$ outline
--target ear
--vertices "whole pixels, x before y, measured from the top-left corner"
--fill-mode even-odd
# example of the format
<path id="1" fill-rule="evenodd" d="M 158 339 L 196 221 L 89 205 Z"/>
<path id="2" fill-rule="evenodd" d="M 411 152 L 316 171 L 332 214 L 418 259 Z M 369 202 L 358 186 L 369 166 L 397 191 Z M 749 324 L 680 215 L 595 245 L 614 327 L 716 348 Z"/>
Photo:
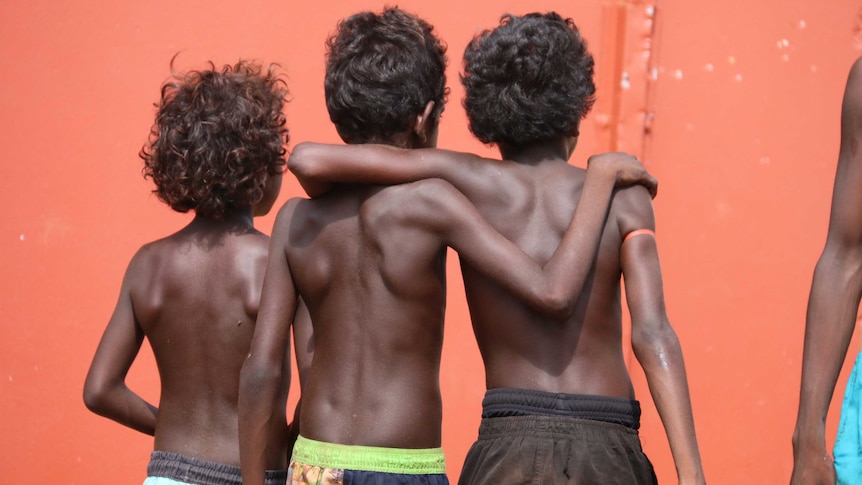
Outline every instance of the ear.
<path id="1" fill-rule="evenodd" d="M 571 136 L 575 138 L 578 138 L 580 133 L 579 132 L 580 119 L 575 124 L 570 135 Z"/>
<path id="2" fill-rule="evenodd" d="M 427 135 L 428 123 L 435 106 L 435 102 L 432 100 L 427 103 L 423 111 L 416 117 L 416 121 L 414 127 L 414 132 L 421 140 L 426 141 L 427 139 Z"/>

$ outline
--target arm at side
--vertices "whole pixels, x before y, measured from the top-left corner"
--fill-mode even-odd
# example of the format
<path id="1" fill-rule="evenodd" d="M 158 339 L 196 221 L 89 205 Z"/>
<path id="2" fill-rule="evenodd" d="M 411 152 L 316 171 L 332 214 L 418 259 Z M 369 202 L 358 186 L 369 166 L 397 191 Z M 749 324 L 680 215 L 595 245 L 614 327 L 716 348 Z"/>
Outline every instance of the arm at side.
<path id="1" fill-rule="evenodd" d="M 649 388 L 667 435 L 680 483 L 703 484 L 705 481 L 698 447 L 682 350 L 677 336 L 668 320 L 664 302 L 661 272 L 655 238 L 650 235 L 642 235 L 625 241 L 621 248 L 621 263 L 624 276 L 626 296 L 632 320 L 632 346 L 636 357 L 645 372 Z M 624 195 L 629 199 L 629 214 L 620 221 L 620 236 L 637 229 L 656 230 L 651 201 L 645 191 L 634 188 Z"/>
<path id="2" fill-rule="evenodd" d="M 835 476 L 830 453 L 826 450 L 825 433 L 825 421 L 839 373 L 850 343 L 862 290 L 862 155 L 859 151 L 862 143 L 862 59 L 856 61 L 849 75 L 843 101 L 841 124 L 841 143 L 832 201 L 832 208 L 826 245 L 815 269 L 809 298 L 805 331 L 799 408 L 793 437 L 794 467 L 791 483 L 799 485 L 809 483 L 834 483 Z"/>
<path id="3" fill-rule="evenodd" d="M 130 292 L 130 287 L 135 279 L 138 254 L 131 262 L 124 278 L 117 304 L 100 342 L 87 375 L 84 387 L 84 401 L 90 411 L 113 420 L 123 425 L 149 435 L 154 435 L 158 408 L 146 401 L 127 387 L 125 381 L 126 376 L 140 349 L 144 336 L 143 331 L 135 319 Z"/>
<path id="4" fill-rule="evenodd" d="M 244 484 L 263 484 L 269 456 L 269 445 L 278 438 L 272 431 L 286 426 L 284 404 L 280 398 L 289 384 L 290 334 L 290 329 L 297 304 L 297 297 L 285 251 L 293 204 L 289 202 L 281 210 L 276 220 L 270 245 L 269 258 L 262 291 L 260 306 L 249 355 L 243 366 L 240 377 L 238 410 L 241 466 Z"/>

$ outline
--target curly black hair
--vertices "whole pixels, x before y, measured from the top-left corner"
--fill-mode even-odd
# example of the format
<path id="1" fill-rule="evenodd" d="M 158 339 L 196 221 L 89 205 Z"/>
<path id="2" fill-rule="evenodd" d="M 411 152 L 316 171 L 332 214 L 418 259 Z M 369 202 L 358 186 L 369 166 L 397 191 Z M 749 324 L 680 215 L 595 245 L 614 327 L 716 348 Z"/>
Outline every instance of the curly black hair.
<path id="1" fill-rule="evenodd" d="M 156 104 L 157 114 L 147 142 L 139 153 L 144 162 L 143 176 L 152 178 L 156 186 L 153 192 L 173 209 L 182 213 L 192 210 L 204 217 L 222 219 L 231 211 L 251 207 L 264 197 L 263 187 L 268 177 L 281 173 L 285 164 L 286 144 L 289 137 L 283 107 L 287 93 L 286 84 L 277 72 L 277 65 L 272 64 L 265 70 L 253 61 L 240 61 L 235 65 L 226 65 L 219 70 L 211 61 L 208 69 L 181 74 L 173 73 L 173 60 L 171 66 L 172 78 L 161 86 L 161 101 Z"/>
<path id="2" fill-rule="evenodd" d="M 466 93 L 462 103 L 467 113 L 471 132 L 484 143 L 508 146 L 515 146 L 546 141 L 572 133 L 580 121 L 590 110 L 594 101 L 595 86 L 593 81 L 594 61 L 574 22 L 551 12 L 546 14 L 532 13 L 522 16 L 504 15 L 495 29 L 482 32 L 473 38 L 464 52 L 464 71 L 460 78 Z"/>
<path id="3" fill-rule="evenodd" d="M 433 27 L 422 19 L 397 8 L 387 8 L 382 13 L 360 12 L 340 22 L 335 33 L 327 41 L 327 53 L 325 83 L 326 104 L 332 121 L 344 142 L 353 144 L 384 141 L 393 135 L 408 130 L 414 117 L 422 112 L 429 100 L 436 103 L 429 121 L 435 127 L 443 110 L 448 91 L 445 85 L 446 47 L 435 35 Z"/>

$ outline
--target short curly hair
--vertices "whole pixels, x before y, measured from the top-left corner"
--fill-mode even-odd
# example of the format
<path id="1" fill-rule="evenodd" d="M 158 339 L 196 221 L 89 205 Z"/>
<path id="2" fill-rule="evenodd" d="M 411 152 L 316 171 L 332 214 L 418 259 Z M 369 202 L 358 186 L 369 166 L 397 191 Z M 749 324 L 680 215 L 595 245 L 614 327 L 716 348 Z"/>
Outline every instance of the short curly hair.
<path id="1" fill-rule="evenodd" d="M 335 33 L 327 41 L 325 88 L 326 105 L 332 121 L 344 142 L 353 144 L 384 141 L 393 135 L 408 130 L 414 117 L 422 112 L 429 100 L 436 104 L 429 120 L 435 127 L 443 110 L 447 94 L 445 73 L 446 63 L 446 47 L 435 35 L 433 27 L 422 19 L 397 8 L 387 8 L 380 13 L 360 12 L 340 22 Z"/>
<path id="2" fill-rule="evenodd" d="M 464 70 L 460 78 L 465 90 L 463 104 L 468 116 L 470 130 L 482 143 L 515 146 L 546 141 L 571 133 L 590 110 L 594 101 L 594 60 L 573 21 L 552 12 L 546 14 L 532 13 L 523 16 L 503 15 L 496 29 L 483 31 L 472 39 L 464 52 Z"/>
<path id="3" fill-rule="evenodd" d="M 156 117 L 148 141 L 139 153 L 144 162 L 143 176 L 152 178 L 156 187 L 153 192 L 173 209 L 183 213 L 193 210 L 199 215 L 221 220 L 231 211 L 251 207 L 263 198 L 267 177 L 281 173 L 285 164 L 286 144 L 289 138 L 283 107 L 287 93 L 286 84 L 277 72 L 277 65 L 271 64 L 265 71 L 257 62 L 241 61 L 234 65 L 226 65 L 219 70 L 211 61 L 209 69 L 176 74 L 162 86 Z"/>

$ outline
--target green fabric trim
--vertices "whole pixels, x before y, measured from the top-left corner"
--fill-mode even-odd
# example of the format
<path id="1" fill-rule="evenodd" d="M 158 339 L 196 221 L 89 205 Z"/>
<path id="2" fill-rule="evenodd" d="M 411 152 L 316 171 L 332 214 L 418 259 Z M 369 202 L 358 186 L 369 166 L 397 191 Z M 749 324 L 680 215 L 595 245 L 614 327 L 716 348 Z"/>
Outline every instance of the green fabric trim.
<path id="1" fill-rule="evenodd" d="M 442 448 L 422 449 L 407 449 L 346 445 L 322 442 L 305 438 L 300 435 L 297 440 L 293 450 L 292 460 L 299 463 L 327 468 L 402 474 L 446 474 L 445 459 Z"/>

